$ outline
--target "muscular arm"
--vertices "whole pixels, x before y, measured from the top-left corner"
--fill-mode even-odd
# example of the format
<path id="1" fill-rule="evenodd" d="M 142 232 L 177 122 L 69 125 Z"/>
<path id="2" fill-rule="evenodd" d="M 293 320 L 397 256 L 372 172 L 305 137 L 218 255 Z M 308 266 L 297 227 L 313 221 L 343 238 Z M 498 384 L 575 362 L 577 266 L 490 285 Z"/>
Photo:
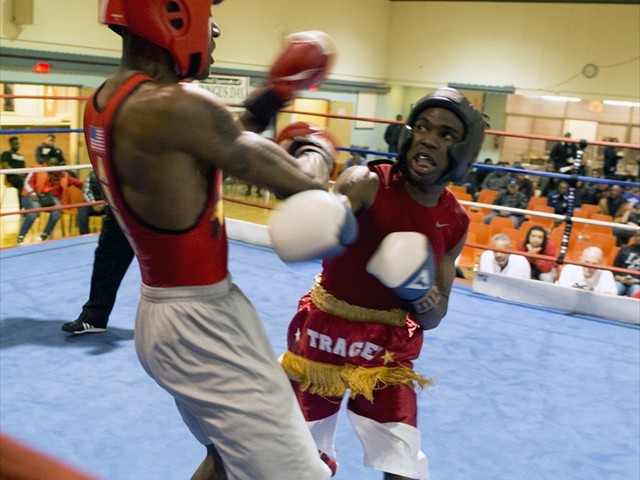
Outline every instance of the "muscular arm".
<path id="1" fill-rule="evenodd" d="M 370 207 L 375 199 L 379 185 L 379 177 L 365 166 L 353 166 L 341 174 L 338 178 L 334 186 L 333 192 L 339 196 L 346 204 L 350 206 L 353 213 L 356 214 Z"/>
<path id="2" fill-rule="evenodd" d="M 284 197 L 309 189 L 327 189 L 330 172 L 321 156 L 313 153 L 308 153 L 298 158 L 291 157 L 280 147 L 269 140 L 255 134 L 259 129 L 249 116 L 243 115 L 235 123 L 228 110 L 207 93 L 200 90 L 194 91 L 192 87 L 185 87 L 185 91 L 189 96 L 188 100 L 194 100 L 197 104 L 189 106 L 194 109 L 199 106 L 202 110 L 204 132 L 210 134 L 203 142 L 194 144 L 200 155 L 204 155 L 206 162 L 250 183 L 266 187 Z"/>
<path id="3" fill-rule="evenodd" d="M 251 183 L 269 188 L 280 197 L 286 197 L 305 190 L 316 189 L 327 190 L 329 173 L 326 163 L 320 154 L 313 152 L 308 152 L 297 158 L 290 156 L 281 148 L 271 141 L 251 132 L 242 132 L 231 145 L 229 155 L 220 158 L 217 166 L 230 174 L 243 179 Z"/>

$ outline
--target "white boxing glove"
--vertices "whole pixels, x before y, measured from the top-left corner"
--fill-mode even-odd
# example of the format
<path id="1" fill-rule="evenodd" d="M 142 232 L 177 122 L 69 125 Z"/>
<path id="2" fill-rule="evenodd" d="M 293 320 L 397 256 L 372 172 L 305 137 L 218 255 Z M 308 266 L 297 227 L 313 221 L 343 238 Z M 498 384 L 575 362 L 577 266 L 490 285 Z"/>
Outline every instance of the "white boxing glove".
<path id="1" fill-rule="evenodd" d="M 314 259 L 323 259 L 338 255 L 344 251 L 346 245 L 353 243 L 357 237 L 358 229 L 357 222 L 350 208 L 334 194 L 320 190 L 309 190 L 292 196 L 282 202 L 272 211 L 269 221 L 269 232 L 274 250 L 284 262 L 296 262 Z"/>
<path id="2" fill-rule="evenodd" d="M 429 241 L 425 235 L 417 232 L 393 232 L 385 237 L 368 262 L 366 267 L 367 271 L 387 287 L 391 289 L 401 298 L 408 301 L 408 306 L 411 311 L 418 314 L 427 312 L 431 307 L 425 300 L 435 281 L 436 265 L 435 256 Z"/>

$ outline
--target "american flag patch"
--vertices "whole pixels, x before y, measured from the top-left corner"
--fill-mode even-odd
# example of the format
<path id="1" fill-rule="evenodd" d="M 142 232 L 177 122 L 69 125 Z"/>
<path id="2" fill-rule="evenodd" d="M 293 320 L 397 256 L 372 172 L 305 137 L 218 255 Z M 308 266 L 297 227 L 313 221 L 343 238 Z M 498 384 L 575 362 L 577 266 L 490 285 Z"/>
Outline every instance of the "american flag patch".
<path id="1" fill-rule="evenodd" d="M 105 153 L 106 149 L 105 138 L 105 133 L 103 128 L 93 126 L 89 126 L 89 137 L 90 145 L 91 149 L 99 153 Z"/>

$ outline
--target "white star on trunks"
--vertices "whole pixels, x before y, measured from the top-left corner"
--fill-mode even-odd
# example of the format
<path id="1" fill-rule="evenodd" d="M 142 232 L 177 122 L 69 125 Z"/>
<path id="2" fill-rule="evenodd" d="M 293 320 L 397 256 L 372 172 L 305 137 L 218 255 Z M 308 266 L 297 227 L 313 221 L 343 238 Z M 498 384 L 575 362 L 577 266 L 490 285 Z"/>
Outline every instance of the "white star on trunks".
<path id="1" fill-rule="evenodd" d="M 296 343 L 300 341 L 300 339 L 301 333 L 299 328 L 298 328 L 295 334 L 295 339 Z"/>

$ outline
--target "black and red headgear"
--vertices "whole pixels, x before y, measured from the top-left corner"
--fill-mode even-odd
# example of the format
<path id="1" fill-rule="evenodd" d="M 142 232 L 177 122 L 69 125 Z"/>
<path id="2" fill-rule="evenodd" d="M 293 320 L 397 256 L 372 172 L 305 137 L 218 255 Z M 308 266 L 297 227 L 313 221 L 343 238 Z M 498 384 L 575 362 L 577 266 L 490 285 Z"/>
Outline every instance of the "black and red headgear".
<path id="1" fill-rule="evenodd" d="M 477 159 L 483 144 L 485 128 L 489 127 L 486 115 L 476 110 L 466 97 L 456 89 L 446 87 L 434 91 L 417 102 L 413 108 L 401 133 L 398 144 L 397 167 L 407 173 L 406 169 L 407 161 L 406 155 L 411 146 L 413 134 L 413 127 L 420 113 L 428 108 L 440 107 L 452 111 L 462 122 L 465 129 L 464 138 L 449 148 L 448 155 L 449 164 L 437 182 L 441 185 L 463 178 L 468 172 Z"/>
<path id="2" fill-rule="evenodd" d="M 179 76 L 184 79 L 196 78 L 205 73 L 208 64 L 207 60 L 212 32 L 210 21 L 210 7 L 220 3 L 224 0 L 100 0 L 99 22 L 107 25 L 125 27 L 134 34 L 168 50 L 174 59 Z"/>

